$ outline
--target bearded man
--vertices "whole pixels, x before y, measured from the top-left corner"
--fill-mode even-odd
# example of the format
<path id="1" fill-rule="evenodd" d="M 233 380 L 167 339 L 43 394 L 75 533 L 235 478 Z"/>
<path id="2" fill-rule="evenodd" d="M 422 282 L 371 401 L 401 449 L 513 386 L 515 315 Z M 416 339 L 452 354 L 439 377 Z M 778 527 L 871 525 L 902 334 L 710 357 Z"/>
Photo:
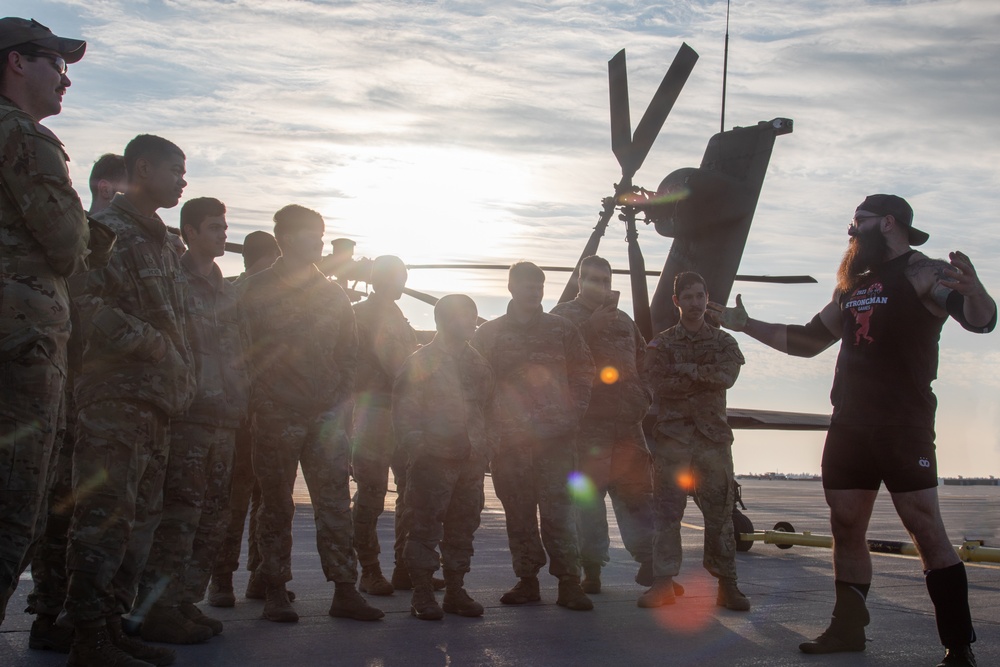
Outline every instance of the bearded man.
<path id="1" fill-rule="evenodd" d="M 768 323 L 748 318 L 739 295 L 734 310 L 712 305 L 725 325 L 789 355 L 813 357 L 841 339 L 831 398 L 834 408 L 822 459 L 823 487 L 831 513 L 836 600 L 829 628 L 817 638 L 799 645 L 804 653 L 827 653 L 864 650 L 869 616 L 865 603 L 873 572 L 865 534 L 880 485 L 884 482 L 899 516 L 919 550 L 945 656 L 940 665 L 976 665 L 970 644 L 975 640 L 968 600 L 968 585 L 964 567 L 950 543 L 939 512 L 934 435 L 935 397 L 930 385 L 937 375 L 939 333 L 949 315 L 970 332 L 989 333 L 996 325 L 998 308 L 978 278 L 972 262 L 963 252 L 950 252 L 950 263 L 929 258 L 910 247 L 924 244 L 929 235 L 912 227 L 913 212 L 906 200 L 894 195 L 870 195 L 857 207 L 848 231 L 851 239 L 838 273 L 838 283 L 831 302 L 805 326 Z"/>

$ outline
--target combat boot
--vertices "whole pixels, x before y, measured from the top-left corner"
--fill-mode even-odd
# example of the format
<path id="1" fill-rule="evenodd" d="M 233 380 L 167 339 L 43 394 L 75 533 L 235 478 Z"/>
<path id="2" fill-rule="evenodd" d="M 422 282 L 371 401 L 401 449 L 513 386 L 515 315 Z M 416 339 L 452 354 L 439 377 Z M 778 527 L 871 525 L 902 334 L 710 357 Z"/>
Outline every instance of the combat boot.
<path id="1" fill-rule="evenodd" d="M 188 619 L 177 607 L 153 605 L 143 620 L 141 630 L 141 636 L 144 640 L 158 642 L 174 644 L 192 644 L 205 642 L 213 636 L 212 630 L 203 625 L 197 624 Z"/>
<path id="2" fill-rule="evenodd" d="M 77 628 L 74 633 L 74 637 L 67 663 L 67 667 L 151 667 L 151 663 L 134 658 L 116 646 L 112 641 L 106 626 L 92 628 Z"/>
<path id="3" fill-rule="evenodd" d="M 346 618 L 363 621 L 375 621 L 384 617 L 384 612 L 368 604 L 352 582 L 337 582 L 335 586 L 335 591 L 328 614 L 333 617 Z"/>
<path id="4" fill-rule="evenodd" d="M 362 573 L 359 586 L 360 591 L 369 594 L 379 596 L 390 596 L 394 591 L 394 587 L 390 582 L 386 580 L 382 572 L 378 563 L 362 567 Z"/>
<path id="5" fill-rule="evenodd" d="M 184 616 L 196 624 L 202 625 L 209 628 L 212 632 L 213 636 L 221 634 L 223 630 L 223 623 L 217 619 L 205 615 L 194 603 L 189 602 L 185 602 L 179 605 L 179 609 Z"/>
<path id="6" fill-rule="evenodd" d="M 576 575 L 564 575 L 559 577 L 557 604 L 572 610 L 585 611 L 593 609 L 593 602 L 587 597 L 580 584 L 580 578 Z"/>
<path id="7" fill-rule="evenodd" d="M 134 658 L 159 667 L 163 667 L 174 664 L 175 659 L 175 652 L 165 647 L 152 646 L 144 643 L 138 639 L 127 635 L 123 632 L 121 616 L 116 615 L 109 618 L 107 622 L 108 634 L 113 644 L 119 649 Z"/>
<path id="8" fill-rule="evenodd" d="M 501 596 L 500 601 L 504 604 L 517 605 L 541 600 L 539 582 L 537 576 L 521 577 L 517 584 L 511 589 Z"/>
<path id="9" fill-rule="evenodd" d="M 809 654 L 822 654 L 844 652 L 860 652 L 865 650 L 866 644 L 865 626 L 869 625 L 870 619 L 865 602 L 869 585 L 855 584 L 835 580 L 836 602 L 829 627 L 816 639 L 802 643 L 798 646 L 802 652 Z"/>
<path id="10" fill-rule="evenodd" d="M 721 606 L 734 611 L 749 611 L 751 606 L 748 598 L 739 590 L 735 579 L 725 578 L 720 578 L 718 583 L 717 606 Z"/>
<path id="11" fill-rule="evenodd" d="M 584 574 L 584 578 L 582 582 L 582 588 L 585 594 L 599 594 L 601 591 L 601 566 L 598 564 L 584 564 L 583 568 Z"/>
<path id="12" fill-rule="evenodd" d="M 247 599 L 262 600 L 266 600 L 266 595 L 267 585 L 263 575 L 258 576 L 256 572 L 251 572 L 248 582 L 244 597 Z M 293 601 L 297 598 L 293 591 L 286 588 L 286 594 L 289 601 Z"/>
<path id="13" fill-rule="evenodd" d="M 49 650 L 61 653 L 69 653 L 73 643 L 73 630 L 56 625 L 56 615 L 38 614 L 31 626 L 28 645 L 33 650 Z"/>
<path id="14" fill-rule="evenodd" d="M 208 593 L 208 604 L 214 607 L 230 608 L 235 606 L 235 596 L 232 579 L 232 572 L 226 573 L 214 573 L 211 578 Z"/>
<path id="15" fill-rule="evenodd" d="M 445 574 L 446 588 L 442 606 L 444 612 L 467 617 L 481 617 L 484 612 L 484 607 L 470 597 L 464 587 L 464 573 L 456 571 L 446 570 Z"/>
<path id="16" fill-rule="evenodd" d="M 637 606 L 641 608 L 655 608 L 676 603 L 676 597 L 672 577 L 663 577 L 655 580 L 651 588 L 641 595 L 637 601 Z"/>
<path id="17" fill-rule="evenodd" d="M 264 609 L 262 614 L 262 618 L 275 622 L 286 623 L 293 623 L 299 621 L 299 616 L 292 607 L 284 582 L 277 584 L 269 584 L 266 588 Z"/>
<path id="18" fill-rule="evenodd" d="M 412 583 L 411 614 L 421 620 L 441 620 L 445 614 L 435 598 L 432 580 L 432 572 L 426 571 L 413 571 L 409 573 Z"/>

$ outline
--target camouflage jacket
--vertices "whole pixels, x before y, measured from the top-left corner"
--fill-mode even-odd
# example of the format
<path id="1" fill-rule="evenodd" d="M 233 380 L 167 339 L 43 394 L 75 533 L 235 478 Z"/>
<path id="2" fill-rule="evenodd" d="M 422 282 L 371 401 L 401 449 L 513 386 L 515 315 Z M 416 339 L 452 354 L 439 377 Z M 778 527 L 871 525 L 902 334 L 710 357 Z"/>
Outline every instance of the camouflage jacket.
<path id="1" fill-rule="evenodd" d="M 366 404 L 377 403 L 388 407 L 393 387 L 393 382 L 403 363 L 418 347 L 416 334 L 395 302 L 373 292 L 367 299 L 353 306 L 357 324 L 359 341 L 357 377 L 355 387 L 355 396 L 366 394 Z"/>
<path id="2" fill-rule="evenodd" d="M 192 350 L 197 381 L 196 397 L 185 415 L 184 420 L 226 428 L 237 428 L 246 416 L 249 396 L 249 382 L 244 357 L 244 344 L 241 320 L 238 316 L 238 302 L 239 290 L 224 279 L 218 265 L 213 264 L 211 275 L 205 276 L 195 271 L 190 256 L 186 254 L 181 257 L 180 262 L 187 278 L 186 313 L 188 339 Z"/>
<path id="3" fill-rule="evenodd" d="M 336 409 L 350 398 L 356 375 L 358 341 L 354 315 L 348 298 L 340 286 L 328 280 L 319 270 L 312 267 L 304 279 L 296 282 L 280 257 L 272 267 L 246 278 L 240 303 L 249 339 L 248 363 L 251 377 L 251 409 L 265 402 L 272 402 L 289 407 L 301 413 L 314 414 Z"/>
<path id="4" fill-rule="evenodd" d="M 577 327 L 564 318 L 540 311 L 524 325 L 512 317 L 508 305 L 508 313 L 480 326 L 471 343 L 488 361 L 496 376 L 496 391 L 488 416 L 490 428 L 501 443 L 518 443 L 573 435 L 587 409 L 595 370 L 592 357 Z"/>
<path id="5" fill-rule="evenodd" d="M 696 332 L 690 332 L 680 323 L 655 336 L 648 346 L 642 375 L 654 394 L 657 416 L 654 433 L 685 441 L 697 430 L 710 440 L 719 443 L 730 443 L 733 438 L 732 430 L 728 424 L 726 406 L 726 390 L 733 386 L 745 361 L 735 339 L 724 331 L 705 324 Z"/>
<path id="6" fill-rule="evenodd" d="M 166 226 L 158 216 L 146 217 L 135 208 L 125 195 L 117 194 L 108 208 L 96 214 L 95 218 L 109 227 L 118 237 L 107 267 L 74 277 L 72 286 L 74 302 L 84 327 L 81 371 L 76 379 L 75 396 L 78 409 L 98 400 L 115 399 L 132 399 L 152 403 L 171 416 L 177 416 L 187 409 L 195 394 L 192 353 L 187 340 L 184 308 L 185 276 L 176 253 L 168 242 Z"/>
<path id="7" fill-rule="evenodd" d="M 593 378 L 591 397 L 585 418 L 632 424 L 640 422 L 646 415 L 651 403 L 651 396 L 639 373 L 645 354 L 646 342 L 632 319 L 622 311 L 618 311 L 616 320 L 609 328 L 602 330 L 596 329 L 589 321 L 595 310 L 578 298 L 572 301 L 559 304 L 552 309 L 551 313 L 568 319 L 578 327 L 593 357 L 597 370 Z"/>
<path id="8" fill-rule="evenodd" d="M 487 361 L 473 348 L 467 344 L 455 355 L 436 339 L 411 355 L 404 363 L 395 381 L 392 397 L 392 417 L 398 444 L 412 456 L 428 455 L 446 459 L 480 458 L 485 463 L 492 454 L 487 436 L 485 416 L 494 388 L 494 376 Z"/>
<path id="9" fill-rule="evenodd" d="M 45 127 L 37 123 L 6 98 L 0 96 L 0 259 L 0 362 L 15 358 L 44 338 L 53 362 L 65 372 L 66 342 L 70 326 L 69 297 L 65 277 L 84 269 L 89 236 L 86 216 L 70 180 L 67 164 L 68 158 L 59 140 Z"/>

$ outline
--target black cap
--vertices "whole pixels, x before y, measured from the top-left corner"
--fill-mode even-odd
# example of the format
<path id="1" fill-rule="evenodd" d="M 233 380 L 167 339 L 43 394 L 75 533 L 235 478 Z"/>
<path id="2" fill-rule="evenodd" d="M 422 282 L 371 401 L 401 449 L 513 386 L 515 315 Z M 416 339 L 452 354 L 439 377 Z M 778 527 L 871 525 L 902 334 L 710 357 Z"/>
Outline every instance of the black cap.
<path id="1" fill-rule="evenodd" d="M 0 50 L 24 44 L 31 44 L 58 52 L 68 64 L 76 63 L 83 57 L 86 49 L 86 41 L 59 37 L 52 33 L 50 29 L 33 19 L 30 20 L 16 17 L 7 17 L 0 20 Z"/>
<path id="2" fill-rule="evenodd" d="M 895 195 L 885 194 L 869 195 L 855 210 L 862 210 L 884 216 L 892 215 L 896 221 L 908 228 L 908 243 L 912 246 L 920 246 L 929 239 L 929 234 L 912 227 L 913 210 L 905 199 Z"/>

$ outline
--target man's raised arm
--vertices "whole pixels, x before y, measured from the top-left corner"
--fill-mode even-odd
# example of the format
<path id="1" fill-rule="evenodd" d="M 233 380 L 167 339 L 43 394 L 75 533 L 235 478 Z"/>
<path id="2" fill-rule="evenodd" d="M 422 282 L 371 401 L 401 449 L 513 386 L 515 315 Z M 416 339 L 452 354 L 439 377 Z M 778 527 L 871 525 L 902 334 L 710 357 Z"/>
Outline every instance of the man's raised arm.
<path id="1" fill-rule="evenodd" d="M 772 348 L 793 356 L 808 357 L 816 356 L 828 348 L 840 338 L 839 326 L 841 311 L 835 292 L 833 299 L 807 325 L 789 325 L 765 322 L 749 318 L 740 294 L 736 296 L 736 307 L 730 309 L 715 303 L 708 304 L 709 310 L 716 314 L 722 326 L 733 331 L 740 331 Z"/>

